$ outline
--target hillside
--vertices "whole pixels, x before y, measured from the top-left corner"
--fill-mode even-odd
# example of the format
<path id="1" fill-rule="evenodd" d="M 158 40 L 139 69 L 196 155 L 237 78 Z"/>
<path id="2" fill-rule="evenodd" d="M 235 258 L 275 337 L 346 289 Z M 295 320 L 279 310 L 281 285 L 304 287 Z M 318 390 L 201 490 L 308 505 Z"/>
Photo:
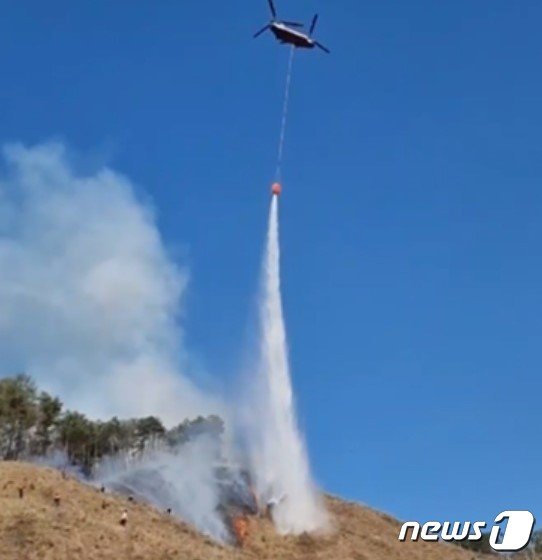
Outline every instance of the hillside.
<path id="1" fill-rule="evenodd" d="M 270 521 L 258 518 L 250 519 L 249 536 L 243 549 L 219 545 L 204 537 L 182 522 L 147 505 L 134 503 L 123 497 L 104 494 L 50 469 L 17 462 L 0 462 L 0 557 L 4 560 L 176 560 L 257 560 L 320 559 L 351 560 L 473 560 L 474 555 L 448 545 L 423 543 L 401 543 L 397 541 L 399 523 L 390 517 L 360 506 L 333 498 L 326 499 L 337 529 L 332 534 L 320 537 L 305 535 L 297 537 L 281 537 L 276 535 Z M 123 509 L 128 509 L 127 527 L 119 525 Z M 24 498 L 19 497 L 19 488 L 24 488 Z"/>

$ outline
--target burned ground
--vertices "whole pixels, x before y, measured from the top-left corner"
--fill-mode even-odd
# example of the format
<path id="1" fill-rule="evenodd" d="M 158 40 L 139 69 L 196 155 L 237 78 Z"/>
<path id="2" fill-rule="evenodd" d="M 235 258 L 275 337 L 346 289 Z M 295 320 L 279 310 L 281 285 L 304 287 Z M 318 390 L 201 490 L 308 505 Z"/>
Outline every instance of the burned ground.
<path id="1" fill-rule="evenodd" d="M 0 467 L 0 547 L 2 560 L 105 560 L 122 558 L 132 560 L 231 560 L 235 559 L 302 560 L 471 560 L 478 557 L 450 545 L 422 543 L 400 543 L 397 539 L 400 524 L 395 519 L 359 505 L 328 496 L 327 503 L 335 526 L 333 531 L 325 535 L 278 536 L 268 519 L 248 516 L 248 535 L 243 549 L 218 544 L 172 516 L 147 505 L 85 485 L 52 469 L 15 462 L 1 462 Z M 128 511 L 126 526 L 120 524 L 124 509 Z M 24 488 L 23 498 L 19 497 L 19 488 Z"/>

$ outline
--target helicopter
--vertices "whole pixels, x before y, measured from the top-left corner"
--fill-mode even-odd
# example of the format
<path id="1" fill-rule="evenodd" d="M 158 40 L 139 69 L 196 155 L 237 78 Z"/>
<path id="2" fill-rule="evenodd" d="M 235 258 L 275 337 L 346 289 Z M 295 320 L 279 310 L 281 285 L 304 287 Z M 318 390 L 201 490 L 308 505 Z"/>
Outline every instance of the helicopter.
<path id="1" fill-rule="evenodd" d="M 312 38 L 312 36 L 318 20 L 318 13 L 314 16 L 308 33 L 304 33 L 296 29 L 302 28 L 305 24 L 289 21 L 281 21 L 277 20 L 277 14 L 276 9 L 272 0 L 268 0 L 269 5 L 272 16 L 272 20 L 264 27 L 255 34 L 253 38 L 256 38 L 269 29 L 274 34 L 278 41 L 284 44 L 290 44 L 298 48 L 304 48 L 311 49 L 317 47 L 329 54 L 330 50 L 320 43 Z"/>

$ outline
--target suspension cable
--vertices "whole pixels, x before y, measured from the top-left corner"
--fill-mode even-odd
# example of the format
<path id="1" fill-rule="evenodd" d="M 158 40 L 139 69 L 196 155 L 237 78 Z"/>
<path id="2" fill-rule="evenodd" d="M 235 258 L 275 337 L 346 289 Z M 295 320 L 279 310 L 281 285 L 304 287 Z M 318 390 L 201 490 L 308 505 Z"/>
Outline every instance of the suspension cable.
<path id="1" fill-rule="evenodd" d="M 283 108 L 280 132 L 278 147 L 277 162 L 275 177 L 276 181 L 280 183 L 282 172 L 282 164 L 286 129 L 288 112 L 289 101 L 291 80 L 292 76 L 293 62 L 295 50 L 295 46 L 292 45 L 289 58 L 284 95 Z"/>

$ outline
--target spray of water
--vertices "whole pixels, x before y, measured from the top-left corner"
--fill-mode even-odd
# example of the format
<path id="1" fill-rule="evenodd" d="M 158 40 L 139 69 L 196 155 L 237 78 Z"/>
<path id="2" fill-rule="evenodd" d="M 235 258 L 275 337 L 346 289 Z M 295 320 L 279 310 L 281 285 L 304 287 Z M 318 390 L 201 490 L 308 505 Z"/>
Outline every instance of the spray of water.
<path id="1" fill-rule="evenodd" d="M 323 529 L 327 524 L 327 516 L 319 495 L 313 484 L 306 449 L 298 427 L 289 368 L 288 353 L 280 284 L 280 263 L 278 197 L 273 197 L 270 210 L 267 244 L 264 260 L 260 309 L 261 346 L 260 351 L 260 396 L 259 411 L 262 416 L 257 424 L 260 429 L 253 454 L 253 471 L 257 490 L 260 500 L 272 505 L 272 515 L 280 533 L 298 533 Z"/>

